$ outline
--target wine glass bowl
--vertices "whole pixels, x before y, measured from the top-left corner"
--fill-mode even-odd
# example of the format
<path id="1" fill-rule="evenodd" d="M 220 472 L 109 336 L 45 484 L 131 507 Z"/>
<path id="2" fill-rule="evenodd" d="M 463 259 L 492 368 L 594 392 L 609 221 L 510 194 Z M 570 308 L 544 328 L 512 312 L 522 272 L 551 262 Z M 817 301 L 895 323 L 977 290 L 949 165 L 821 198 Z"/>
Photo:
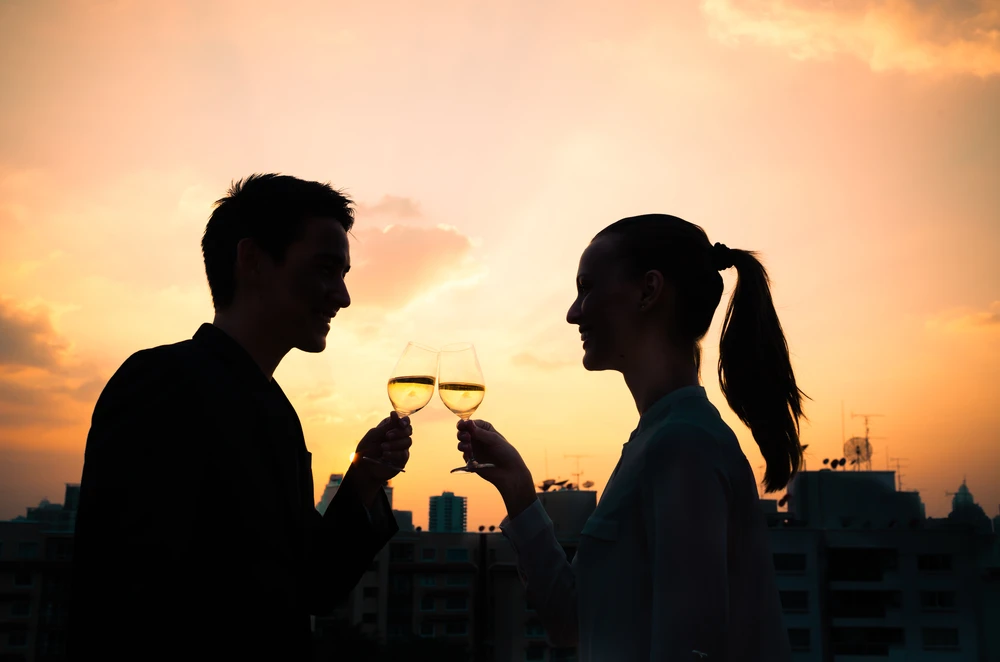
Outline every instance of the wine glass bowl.
<path id="1" fill-rule="evenodd" d="M 410 341 L 404 350 L 392 371 L 387 384 L 387 393 L 393 408 L 400 417 L 410 416 L 426 406 L 433 397 L 436 380 L 438 354 L 436 350 Z M 367 461 L 376 462 L 392 468 L 400 472 L 404 472 L 403 468 L 391 464 L 380 459 L 364 457 Z"/>
<path id="2" fill-rule="evenodd" d="M 433 396 L 438 366 L 438 352 L 428 347 L 410 342 L 404 350 L 392 372 L 387 385 L 388 396 L 396 412 L 402 417 L 415 413 L 427 405 Z"/>
<path id="3" fill-rule="evenodd" d="M 463 420 L 469 420 L 485 397 L 485 380 L 473 345 L 469 343 L 460 343 L 446 346 L 439 351 L 438 368 L 438 394 L 447 408 Z M 453 469 L 452 473 L 460 471 L 471 472 L 484 468 L 490 468 L 494 465 L 477 462 L 470 452 L 470 458 L 465 466 Z"/>

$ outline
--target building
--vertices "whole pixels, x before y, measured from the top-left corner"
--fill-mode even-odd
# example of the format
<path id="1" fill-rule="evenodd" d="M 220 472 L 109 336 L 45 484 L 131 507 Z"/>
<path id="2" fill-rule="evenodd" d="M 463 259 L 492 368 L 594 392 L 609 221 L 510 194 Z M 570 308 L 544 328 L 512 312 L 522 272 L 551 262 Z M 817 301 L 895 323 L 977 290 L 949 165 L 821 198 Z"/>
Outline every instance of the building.
<path id="1" fill-rule="evenodd" d="M 53 504 L 44 499 L 38 507 L 28 508 L 27 514 L 9 522 L 0 522 L 0 660 L 7 662 L 40 662 L 62 660 L 64 656 L 74 524 L 79 494 L 79 485 L 67 484 L 64 504 Z"/>
<path id="2" fill-rule="evenodd" d="M 441 495 L 430 497 L 428 530 L 432 533 L 460 533 L 466 531 L 466 497 L 457 496 L 450 492 L 445 492 Z"/>
<path id="3" fill-rule="evenodd" d="M 330 503 L 336 494 L 343 480 L 343 474 L 331 474 L 328 482 L 321 497 L 320 501 L 317 505 L 317 509 L 321 514 L 325 514 L 327 508 Z"/>
<path id="4" fill-rule="evenodd" d="M 320 514 L 325 514 L 329 504 L 333 499 L 342 484 L 344 476 L 343 474 L 331 474 L 320 500 L 316 507 Z M 392 498 L 393 490 L 391 483 L 387 482 L 383 488 L 387 496 L 390 508 L 392 505 Z"/>
<path id="5" fill-rule="evenodd" d="M 984 611 L 995 596 L 996 576 L 990 589 L 995 534 L 950 519 L 928 520 L 917 492 L 897 492 L 893 472 L 851 472 L 824 470 L 797 474 L 788 488 L 788 512 L 778 512 L 775 501 L 762 501 L 769 524 L 778 585 L 795 660 L 901 660 L 972 661 L 994 659 L 987 650 L 987 632 L 997 628 L 985 621 Z"/>
<path id="6" fill-rule="evenodd" d="M 351 624 L 367 636 L 387 646 L 399 641 L 411 648 L 425 642 L 445 642 L 457 652 L 457 659 L 535 661 L 576 659 L 574 650 L 549 648 L 544 629 L 534 610 L 527 603 L 512 547 L 495 527 L 474 532 L 445 532 L 423 531 L 400 525 L 400 531 L 380 554 L 350 597 L 342 614 L 317 621 L 317 631 L 332 629 L 333 622 L 347 613 Z M 557 536 L 571 559 L 575 552 L 583 525 L 596 506 L 596 491 L 561 490 L 538 494 L 553 521 Z"/>

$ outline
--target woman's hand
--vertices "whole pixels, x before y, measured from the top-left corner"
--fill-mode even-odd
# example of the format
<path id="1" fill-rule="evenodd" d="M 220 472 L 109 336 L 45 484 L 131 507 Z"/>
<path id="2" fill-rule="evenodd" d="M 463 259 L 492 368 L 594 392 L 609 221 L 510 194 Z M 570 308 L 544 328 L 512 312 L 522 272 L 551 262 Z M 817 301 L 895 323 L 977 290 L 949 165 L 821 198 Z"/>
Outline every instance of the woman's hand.
<path id="1" fill-rule="evenodd" d="M 458 448 L 467 462 L 473 455 L 478 462 L 494 464 L 493 468 L 480 469 L 476 471 L 481 477 L 494 485 L 503 499 L 510 517 L 515 517 L 534 502 L 536 498 L 531 474 L 517 450 L 486 420 L 477 419 L 458 422 Z"/>

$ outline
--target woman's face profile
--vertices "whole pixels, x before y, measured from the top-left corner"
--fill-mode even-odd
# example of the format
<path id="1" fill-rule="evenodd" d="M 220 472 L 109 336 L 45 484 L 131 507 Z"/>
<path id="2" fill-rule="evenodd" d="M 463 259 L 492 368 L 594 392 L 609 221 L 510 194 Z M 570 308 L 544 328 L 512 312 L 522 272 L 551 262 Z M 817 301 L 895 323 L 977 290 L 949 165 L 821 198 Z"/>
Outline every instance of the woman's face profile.
<path id="1" fill-rule="evenodd" d="M 591 242 L 581 256 L 576 280 L 577 296 L 567 314 L 567 322 L 579 327 L 584 351 L 583 364 L 587 370 L 619 370 L 638 329 L 641 283 L 627 277 L 627 272 L 619 254 L 614 237 L 600 237 Z"/>

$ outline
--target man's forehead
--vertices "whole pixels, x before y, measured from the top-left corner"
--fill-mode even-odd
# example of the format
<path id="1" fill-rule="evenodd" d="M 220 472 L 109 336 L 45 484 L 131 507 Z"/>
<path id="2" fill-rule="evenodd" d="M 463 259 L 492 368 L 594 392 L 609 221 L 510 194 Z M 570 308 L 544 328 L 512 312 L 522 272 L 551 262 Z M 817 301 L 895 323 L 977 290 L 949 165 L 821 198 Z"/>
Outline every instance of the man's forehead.
<path id="1" fill-rule="evenodd" d="M 314 253 L 338 259 L 344 259 L 349 257 L 349 244 L 346 231 L 342 225 L 334 219 L 309 219 L 305 226 L 302 238 Z"/>

